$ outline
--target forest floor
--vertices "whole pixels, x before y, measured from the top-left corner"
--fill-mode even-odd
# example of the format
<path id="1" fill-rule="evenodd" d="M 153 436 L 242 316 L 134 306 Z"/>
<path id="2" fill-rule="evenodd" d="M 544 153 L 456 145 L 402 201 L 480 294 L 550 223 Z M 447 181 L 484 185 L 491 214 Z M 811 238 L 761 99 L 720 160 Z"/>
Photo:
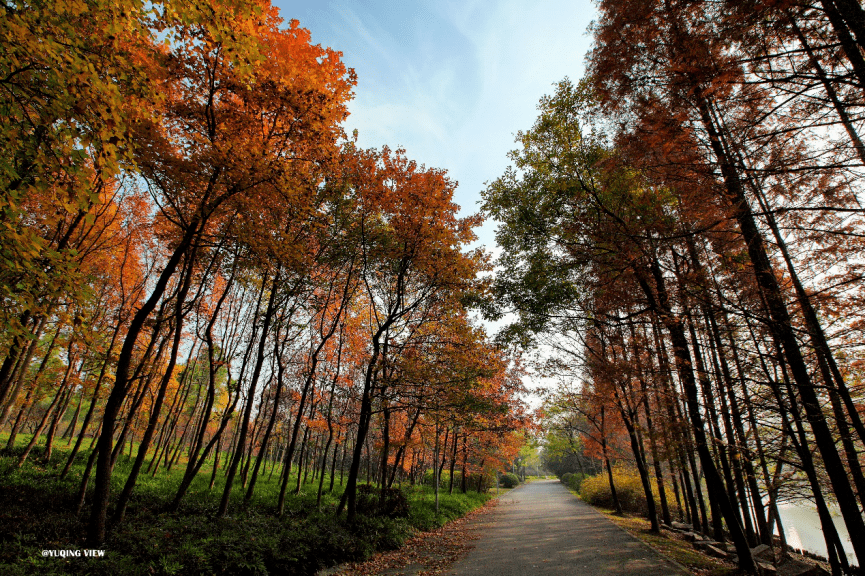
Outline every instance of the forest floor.
<path id="1" fill-rule="evenodd" d="M 5 575 L 56 574 L 130 575 L 217 574 L 246 575 L 284 574 L 311 575 L 324 568 L 371 557 L 376 552 L 395 549 L 414 536 L 439 527 L 485 504 L 494 494 L 441 490 L 439 514 L 435 514 L 433 489 L 425 486 L 402 486 L 410 507 L 407 518 L 358 516 L 353 524 L 334 514 L 342 491 L 340 474 L 336 474 L 333 493 L 329 491 L 330 478 L 326 475 L 321 504 L 317 506 L 318 479 L 301 479 L 301 491 L 295 494 L 297 475 L 291 474 L 283 518 L 274 515 L 279 488 L 278 471 L 271 476 L 269 467 L 259 478 L 252 503 L 244 505 L 240 479 L 236 480 L 227 516 L 220 518 L 216 514 L 224 483 L 223 468 L 218 471 L 212 491 L 209 487 L 212 464 L 207 464 L 193 483 L 180 509 L 175 514 L 166 510 L 184 473 L 185 462 L 177 462 L 170 472 L 164 469 L 153 475 L 142 470 L 123 524 L 110 530 L 102 557 L 88 557 L 84 541 L 90 502 L 77 517 L 74 510 L 87 453 L 80 453 L 68 476 L 62 480 L 58 477 L 69 454 L 65 448 L 57 447 L 50 462 L 43 462 L 41 450 L 34 450 L 20 470 L 15 467 L 20 448 L 0 456 L 0 573 Z M 132 462 L 126 453 L 118 458 L 113 478 L 112 495 L 120 494 Z M 19 447 L 30 438 L 19 436 Z"/>

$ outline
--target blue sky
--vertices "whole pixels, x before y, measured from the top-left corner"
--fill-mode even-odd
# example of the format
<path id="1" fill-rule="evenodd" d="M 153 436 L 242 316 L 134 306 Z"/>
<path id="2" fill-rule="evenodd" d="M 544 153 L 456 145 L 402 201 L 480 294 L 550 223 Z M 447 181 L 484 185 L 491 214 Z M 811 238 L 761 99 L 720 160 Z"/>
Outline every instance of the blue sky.
<path id="1" fill-rule="evenodd" d="M 501 175 L 509 163 L 505 153 L 514 148 L 514 133 L 533 124 L 539 99 L 552 91 L 552 84 L 567 76 L 577 80 L 584 71 L 583 59 L 591 44 L 586 29 L 596 12 L 590 0 L 517 2 L 512 0 L 464 1 L 315 1 L 294 2 L 275 0 L 285 21 L 294 18 L 311 31 L 313 41 L 343 52 L 343 60 L 358 73 L 358 83 L 346 128 L 359 130 L 359 144 L 365 147 L 404 146 L 409 157 L 427 166 L 445 169 L 459 184 L 455 198 L 465 214 L 476 212 L 484 183 Z M 494 246 L 494 223 L 487 223 L 479 232 L 479 242 L 490 249 Z"/>

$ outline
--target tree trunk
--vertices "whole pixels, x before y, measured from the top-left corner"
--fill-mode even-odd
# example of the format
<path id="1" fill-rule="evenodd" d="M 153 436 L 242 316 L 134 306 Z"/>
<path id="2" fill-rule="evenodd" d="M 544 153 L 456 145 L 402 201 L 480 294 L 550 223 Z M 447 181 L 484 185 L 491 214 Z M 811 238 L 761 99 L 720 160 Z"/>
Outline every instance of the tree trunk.
<path id="1" fill-rule="evenodd" d="M 16 467 L 20 468 L 26 460 L 29 454 L 37 442 L 44 428 L 58 403 L 65 395 L 69 377 L 74 365 L 74 361 L 71 352 L 71 341 L 70 343 L 70 353 L 69 362 L 63 378 L 56 394 L 52 402 L 46 411 L 37 428 L 34 432 L 33 437 L 16 463 Z"/>
<path id="2" fill-rule="evenodd" d="M 756 568 L 747 539 L 736 518 L 735 511 L 723 488 L 723 482 L 716 468 L 708 447 L 699 403 L 698 392 L 692 368 L 691 356 L 683 327 L 679 318 L 673 315 L 669 307 L 669 299 L 664 279 L 659 265 L 656 259 L 651 259 L 649 271 L 653 279 L 657 296 L 648 283 L 644 275 L 646 271 L 641 269 L 636 270 L 639 283 L 645 294 L 651 308 L 655 310 L 668 329 L 670 336 L 680 380 L 685 392 L 697 450 L 706 479 L 708 489 L 717 497 L 717 501 L 728 527 L 739 558 L 739 568 L 747 572 L 755 573 Z"/>
<path id="3" fill-rule="evenodd" d="M 258 473 L 269 442 L 279 409 L 279 404 L 281 397 L 284 381 L 284 366 L 281 357 L 281 352 L 279 344 L 279 330 L 277 330 L 276 342 L 274 345 L 274 350 L 275 360 L 277 364 L 276 388 L 270 417 L 262 440 L 262 444 L 252 473 L 244 500 L 246 503 L 250 502 L 253 496 Z"/>
<path id="4" fill-rule="evenodd" d="M 195 238 L 203 227 L 205 220 L 196 215 L 191 221 L 181 240 L 166 264 L 149 297 L 138 310 L 131 321 L 119 356 L 115 374 L 115 381 L 105 405 L 101 433 L 97 442 L 97 453 L 94 501 L 88 527 L 87 545 L 93 548 L 99 548 L 105 539 L 107 513 L 113 464 L 111 460 L 115 423 L 127 393 L 130 382 L 129 375 L 136 341 L 148 318 L 163 295 L 178 265 Z"/>
<path id="5" fill-rule="evenodd" d="M 865 562 L 865 522 L 856 503 L 856 498 L 834 441 L 833 435 L 823 414 L 820 401 L 798 344 L 780 287 L 769 260 L 762 235 L 758 229 L 737 173 L 727 158 L 706 101 L 701 98 L 698 105 L 703 122 L 709 135 L 712 148 L 720 165 L 728 198 L 734 209 L 739 226 L 746 243 L 756 279 L 765 300 L 770 316 L 768 327 L 774 338 L 782 347 L 793 379 L 801 396 L 803 406 L 846 524 L 859 562 Z"/>
<path id="6" fill-rule="evenodd" d="M 281 273 L 277 271 L 271 284 L 271 288 L 266 311 L 262 324 L 261 334 L 256 361 L 249 386 L 243 415 L 239 427 L 239 435 L 233 457 L 229 466 L 223 493 L 217 513 L 217 517 L 224 517 L 227 511 L 230 496 L 237 470 L 246 447 L 246 438 L 257 386 L 265 356 L 265 349 L 270 326 L 275 310 L 276 297 Z M 262 285 L 266 284 L 263 279 Z"/>

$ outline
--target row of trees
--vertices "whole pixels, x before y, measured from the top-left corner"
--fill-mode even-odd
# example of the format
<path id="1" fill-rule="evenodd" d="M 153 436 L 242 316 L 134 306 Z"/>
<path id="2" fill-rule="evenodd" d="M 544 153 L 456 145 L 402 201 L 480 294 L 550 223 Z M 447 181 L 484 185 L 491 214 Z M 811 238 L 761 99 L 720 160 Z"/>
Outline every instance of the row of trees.
<path id="1" fill-rule="evenodd" d="M 508 277 L 498 279 L 499 301 L 519 315 L 507 333 L 513 338 L 548 346 L 547 373 L 566 382 L 548 407 L 547 416 L 557 429 L 554 440 L 587 448 L 609 466 L 624 448 L 640 473 L 654 530 L 672 518 L 664 486 L 671 486 L 681 509 L 697 530 L 734 542 L 742 570 L 756 571 L 750 548 L 759 543 L 784 546 L 777 503 L 793 494 L 805 495 L 817 505 L 834 574 L 852 570 L 829 512 L 829 502 L 838 504 L 859 565 L 865 561 L 865 477 L 863 473 L 865 390 L 862 381 L 862 179 L 865 158 L 859 133 L 865 96 L 862 51 L 865 46 L 865 12 L 856 0 L 814 2 L 635 1 L 601 2 L 587 79 L 576 85 L 564 80 L 542 103 L 535 127 L 517 136 L 520 149 L 511 154 L 516 166 L 486 189 L 484 211 L 503 223 L 498 236 Z M 657 481 L 660 512 L 651 493 Z"/>
<path id="2" fill-rule="evenodd" d="M 326 471 L 345 470 L 345 489 L 339 509 L 354 517 L 361 472 L 384 489 L 403 477 L 414 478 L 429 466 L 460 466 L 464 478 L 516 453 L 518 442 L 512 431 L 524 426 L 518 365 L 471 322 L 468 309 L 485 291 L 477 275 L 489 267 L 483 252 L 467 250 L 480 217 L 459 218 L 452 197 L 455 185 L 442 171 L 419 166 L 399 150 L 361 150 L 341 130 L 356 77 L 333 50 L 311 44 L 309 32 L 292 20 L 287 27 L 267 1 L 172 2 L 48 1 L 5 2 L 2 23 L 2 169 L 0 173 L 2 324 L 0 339 L 0 426 L 10 430 L 7 448 L 15 448 L 17 435 L 31 429 L 32 441 L 14 456 L 23 465 L 44 433 L 48 460 L 58 434 L 73 446 L 60 476 L 86 458 L 78 499 L 79 513 L 92 487 L 88 541 L 93 546 L 104 541 L 111 503 L 113 524 L 122 522 L 140 475 L 184 468 L 171 508 L 175 510 L 208 463 L 212 487 L 218 468 L 226 477 L 217 514 L 224 515 L 239 483 L 248 503 L 262 474 L 277 472 L 281 484 L 275 513 L 282 515 L 292 467 L 318 473 L 320 499 Z M 127 445 L 134 462 L 119 494 L 110 492 L 116 460 Z"/>

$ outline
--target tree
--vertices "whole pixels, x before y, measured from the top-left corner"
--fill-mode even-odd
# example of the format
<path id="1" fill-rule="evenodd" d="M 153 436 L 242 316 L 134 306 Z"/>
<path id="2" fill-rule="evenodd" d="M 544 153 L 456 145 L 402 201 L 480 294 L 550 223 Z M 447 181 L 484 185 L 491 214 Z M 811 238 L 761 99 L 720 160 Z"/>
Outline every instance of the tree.
<path id="1" fill-rule="evenodd" d="M 394 155 L 386 147 L 381 153 L 369 152 L 357 155 L 357 171 L 350 182 L 357 196 L 361 219 L 361 242 L 362 247 L 361 280 L 368 307 L 369 355 L 365 366 L 357 434 L 346 489 L 340 503 L 339 512 L 347 505 L 348 517 L 353 520 L 356 510 L 356 485 L 364 442 L 371 422 L 375 389 L 383 384 L 380 377 L 391 339 L 404 346 L 421 324 L 432 320 L 430 313 L 441 299 L 457 299 L 471 288 L 478 269 L 478 254 L 463 253 L 463 246 L 474 238 L 471 230 L 479 221 L 476 217 L 461 219 L 456 218 L 457 206 L 452 203 L 453 185 L 441 171 L 424 169 L 398 151 Z"/>
<path id="2" fill-rule="evenodd" d="M 603 145 L 602 134 L 581 122 L 591 111 L 591 96 L 585 84 L 577 90 L 567 81 L 561 82 L 555 96 L 542 99 L 540 117 L 531 131 L 517 134 L 523 150 L 511 154 L 522 174 L 510 170 L 484 192 L 484 210 L 503 224 L 496 237 L 506 251 L 498 263 L 512 272 L 498 285 L 499 294 L 508 305 L 514 305 L 520 319 L 515 326 L 525 338 L 550 326 L 560 317 L 573 318 L 574 307 L 582 312 L 582 317 L 596 323 L 604 317 L 593 304 L 602 292 L 604 300 L 624 282 L 639 287 L 642 298 L 638 305 L 657 315 L 670 334 L 679 380 L 685 392 L 694 438 L 710 494 L 714 495 L 730 531 L 743 569 L 754 570 L 749 547 L 732 505 L 725 493 L 707 442 L 692 365 L 690 348 L 679 315 L 674 313 L 660 262 L 665 239 L 676 235 L 675 223 L 666 206 L 671 198 L 645 181 L 638 173 L 617 163 L 614 155 Z M 642 476 L 647 497 L 651 496 L 644 469 Z M 634 452 L 640 457 L 635 437 L 631 434 Z"/>
<path id="3" fill-rule="evenodd" d="M 153 53 L 153 63 L 166 59 L 162 75 L 162 89 L 168 96 L 162 118 L 142 124 L 139 135 L 143 141 L 137 160 L 143 175 L 158 192 L 159 222 L 169 234 L 164 239 L 173 246 L 149 296 L 130 323 L 118 360 L 115 382 L 106 403 L 102 431 L 97 447 L 96 497 L 89 528 L 90 540 L 94 545 L 103 541 L 111 470 L 110 455 L 115 419 L 128 390 L 132 351 L 145 322 L 159 302 L 184 259 L 188 278 L 204 237 L 216 234 L 218 229 L 230 224 L 250 201 L 269 206 L 274 201 L 303 206 L 304 197 L 297 197 L 295 185 L 315 176 L 314 163 L 331 152 L 340 133 L 337 123 L 345 117 L 345 102 L 354 81 L 333 52 L 309 45 L 309 34 L 294 22 L 288 30 L 280 30 L 278 17 L 270 6 L 261 7 L 263 18 L 222 5 L 207 18 L 178 25 L 168 54 Z M 223 17 L 234 21 L 232 34 L 243 33 L 244 43 L 226 42 L 221 27 Z M 182 135 L 185 140 L 181 148 L 176 141 Z M 318 74 L 297 72 L 317 69 Z M 184 298 L 177 298 L 178 311 Z"/>

